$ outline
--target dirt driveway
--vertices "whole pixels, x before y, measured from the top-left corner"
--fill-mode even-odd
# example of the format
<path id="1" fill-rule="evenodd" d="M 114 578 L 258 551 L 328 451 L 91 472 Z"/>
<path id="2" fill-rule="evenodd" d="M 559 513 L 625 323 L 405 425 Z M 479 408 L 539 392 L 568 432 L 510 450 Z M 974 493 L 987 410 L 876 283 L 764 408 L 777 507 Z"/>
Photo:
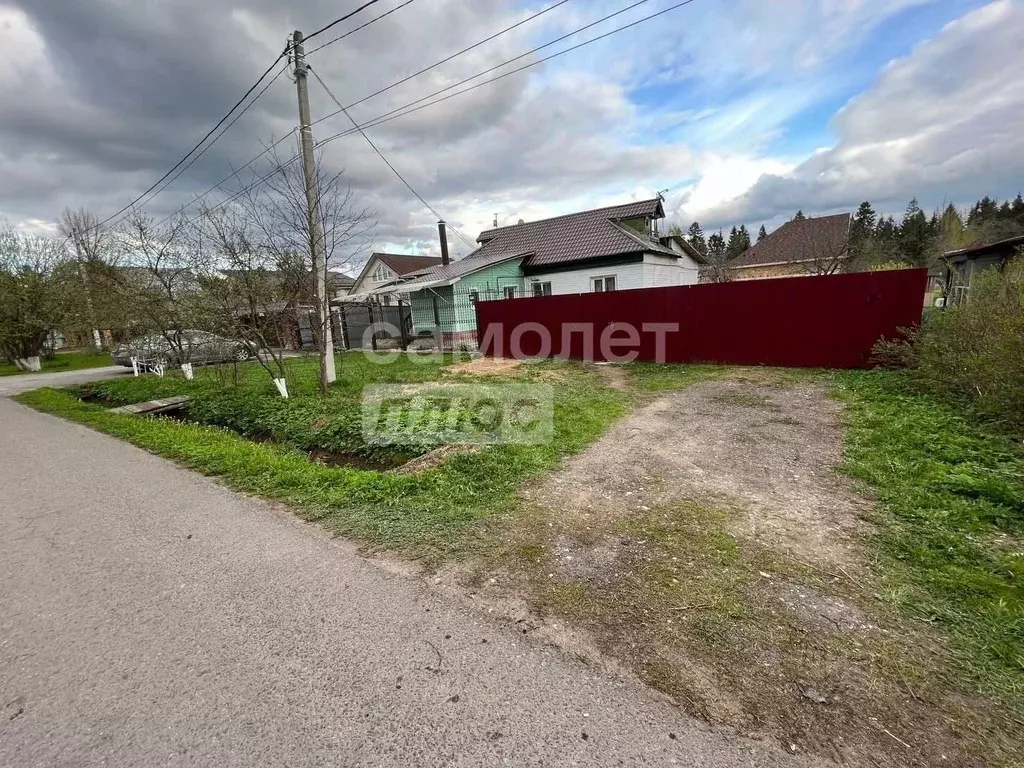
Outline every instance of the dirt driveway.
<path id="1" fill-rule="evenodd" d="M 858 518 L 867 506 L 836 473 L 841 454 L 840 404 L 829 398 L 821 385 L 807 383 L 783 389 L 725 380 L 700 383 L 641 407 L 586 452 L 571 459 L 541 487 L 527 492 L 528 498 L 545 507 L 575 516 L 620 516 L 680 500 L 699 499 L 742 511 L 731 523 L 735 533 L 807 562 L 855 566 L 855 536 L 866 525 Z"/>
<path id="2" fill-rule="evenodd" d="M 945 651 L 934 637 L 887 614 L 865 562 L 862 537 L 871 534 L 871 501 L 859 496 L 838 469 L 842 456 L 841 404 L 829 397 L 826 380 L 816 377 L 778 380 L 761 375 L 707 380 L 644 402 L 587 450 L 566 460 L 561 470 L 522 492 L 523 507 L 505 530 L 505 557 L 475 573 L 475 600 L 497 606 L 528 606 L 532 616 L 519 622 L 582 655 L 637 676 L 708 722 L 779 742 L 786 750 L 859 766 L 977 766 L 979 749 L 971 734 L 985 706 L 951 695 L 932 673 Z"/>

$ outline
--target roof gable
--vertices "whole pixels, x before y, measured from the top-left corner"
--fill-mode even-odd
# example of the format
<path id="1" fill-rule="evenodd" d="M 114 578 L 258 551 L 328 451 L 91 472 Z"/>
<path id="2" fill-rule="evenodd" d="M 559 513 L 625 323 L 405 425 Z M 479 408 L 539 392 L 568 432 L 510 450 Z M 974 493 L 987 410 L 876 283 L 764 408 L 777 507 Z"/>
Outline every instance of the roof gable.
<path id="1" fill-rule="evenodd" d="M 777 264 L 807 262 L 822 258 L 841 258 L 848 244 L 851 215 L 847 213 L 836 215 L 789 221 L 747 250 L 730 263 L 730 267 L 741 268 Z"/>
<path id="2" fill-rule="evenodd" d="M 483 244 L 473 255 L 497 253 L 530 254 L 523 264 L 528 267 L 568 263 L 631 253 L 653 252 L 678 258 L 678 253 L 621 223 L 628 220 L 644 218 L 659 219 L 665 216 L 660 198 L 559 216 L 548 219 L 487 230 L 481 233 L 477 240 Z"/>
<path id="3" fill-rule="evenodd" d="M 380 252 L 373 252 L 353 283 L 353 293 L 363 293 L 363 282 L 371 272 L 377 264 L 383 264 L 388 267 L 399 277 L 420 271 L 441 263 L 440 257 L 432 257 L 404 254 L 392 254 Z"/>

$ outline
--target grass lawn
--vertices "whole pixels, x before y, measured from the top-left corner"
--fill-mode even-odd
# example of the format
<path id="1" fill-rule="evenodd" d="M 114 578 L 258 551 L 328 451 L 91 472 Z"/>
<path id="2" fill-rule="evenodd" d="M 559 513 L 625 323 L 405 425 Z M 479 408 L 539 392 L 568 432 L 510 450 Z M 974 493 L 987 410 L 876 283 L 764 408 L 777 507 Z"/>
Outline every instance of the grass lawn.
<path id="1" fill-rule="evenodd" d="M 845 469 L 879 500 L 874 520 L 879 534 L 870 538 L 881 590 L 878 597 L 912 619 L 940 628 L 950 639 L 961 669 L 980 690 L 997 695 L 1024 718 L 1024 450 L 1020 438 L 999 434 L 962 416 L 952 405 L 909 391 L 901 373 L 876 371 L 836 374 L 837 396 L 847 404 Z"/>
<path id="2" fill-rule="evenodd" d="M 109 352 L 81 351 L 58 351 L 54 358 L 49 360 L 45 359 L 41 360 L 41 372 L 48 372 L 81 370 L 112 365 L 111 358 Z M 0 376 L 7 376 L 23 374 L 28 372 L 19 370 L 13 365 L 4 360 L 0 364 Z"/>
<path id="3" fill-rule="evenodd" d="M 375 364 L 360 352 L 339 356 L 338 380 L 324 400 L 316 395 L 316 360 L 289 359 L 289 400 L 278 398 L 269 377 L 254 363 L 238 367 L 237 387 L 232 366 L 199 369 L 192 383 L 175 374 L 162 378 L 151 376 L 96 383 L 80 390 L 42 389 L 20 395 L 18 400 L 35 408 L 83 423 L 222 479 L 235 488 L 292 504 L 305 518 L 318 520 L 330 529 L 434 563 L 481 546 L 487 534 L 483 522 L 495 512 L 514 506 L 518 486 L 528 477 L 556 467 L 564 455 L 584 448 L 627 408 L 628 395 L 603 387 L 600 376 L 573 362 L 553 362 L 524 366 L 502 381 L 553 384 L 555 438 L 550 445 L 496 445 L 482 451 L 451 456 L 441 466 L 416 474 L 404 475 L 318 464 L 309 460 L 309 450 L 374 457 L 377 449 L 361 444 L 361 389 L 373 382 L 414 383 L 445 378 L 486 382 L 488 378 L 443 374 L 451 359 L 439 356 L 425 363 L 402 358 L 389 365 Z M 202 424 L 108 413 L 108 407 L 176 394 L 190 394 L 189 416 Z M 82 402 L 81 395 L 103 403 Z"/>
<path id="4" fill-rule="evenodd" d="M 316 360 L 288 360 L 290 400 L 278 398 L 267 375 L 254 364 L 198 369 L 195 381 L 148 376 L 98 383 L 81 390 L 40 389 L 17 397 L 32 407 L 85 424 L 219 478 L 234 488 L 289 503 L 302 515 L 342 534 L 434 564 L 470 559 L 480 575 L 535 561 L 530 596 L 591 631 L 617 633 L 617 646 L 629 652 L 629 637 L 654 616 L 659 627 L 668 615 L 672 629 L 632 637 L 640 643 L 656 640 L 681 658 L 726 660 L 722 668 L 755 671 L 765 649 L 787 655 L 771 669 L 807 675 L 804 658 L 868 670 L 864 702 L 885 701 L 893 718 L 935 695 L 920 723 L 959 722 L 957 711 L 945 709 L 948 692 L 988 696 L 1010 720 L 1024 721 L 1024 448 L 1019 440 L 973 422 L 944 402 L 909 391 L 901 373 L 800 371 L 636 364 L 622 367 L 625 382 L 574 362 L 554 361 L 521 366 L 501 377 L 470 377 L 448 371 L 449 357 L 376 365 L 360 353 L 339 356 L 339 379 L 325 399 L 316 396 Z M 627 572 L 617 574 L 630 588 L 627 598 L 588 603 L 593 594 L 551 578 L 546 562 L 554 522 L 523 502 L 518 492 L 526 480 L 558 468 L 563 459 L 595 442 L 622 414 L 665 393 L 721 377 L 781 389 L 812 380 L 844 402 L 844 470 L 875 503 L 870 513 L 873 530 L 862 539 L 863 574 L 855 580 L 784 562 L 738 535 L 726 523 L 731 510 L 696 500 L 637 514 L 611 532 L 617 538 L 650 542 Z M 309 461 L 311 450 L 380 460 L 379 450 L 360 441 L 360 405 L 363 386 L 377 382 L 412 383 L 439 380 L 550 384 L 554 394 L 555 435 L 552 444 L 499 446 L 449 456 L 442 464 L 413 475 L 325 465 Z M 764 571 L 849 600 L 906 632 L 887 634 L 884 640 L 824 641 L 765 612 Z M 174 394 L 190 394 L 190 423 L 113 414 L 108 407 Z M 682 666 L 670 655 L 639 670 L 646 681 L 675 695 L 693 683 L 677 676 Z M 917 638 L 940 638 L 939 650 L 910 648 Z M 848 728 L 872 728 L 852 705 Z M 735 396 L 737 407 L 758 408 L 762 398 Z M 816 726 L 799 721 L 797 706 L 791 728 L 812 733 Z M 679 583 L 697 590 L 680 608 Z M 713 722 L 730 722 L 725 711 L 704 713 Z M 779 677 L 778 687 L 792 688 L 800 678 Z M 598 536 L 595 531 L 564 530 L 567 535 Z M 996 752 L 1020 748 L 1013 737 Z M 908 714 L 903 734 L 913 733 L 913 714 Z M 991 733 L 1007 734 L 1006 725 L 992 726 Z M 796 689 L 797 705 L 810 706 Z M 913 739 L 929 740 L 927 727 Z M 526 533 L 513 542 L 509 530 Z M 818 717 L 840 717 L 824 709 Z"/>

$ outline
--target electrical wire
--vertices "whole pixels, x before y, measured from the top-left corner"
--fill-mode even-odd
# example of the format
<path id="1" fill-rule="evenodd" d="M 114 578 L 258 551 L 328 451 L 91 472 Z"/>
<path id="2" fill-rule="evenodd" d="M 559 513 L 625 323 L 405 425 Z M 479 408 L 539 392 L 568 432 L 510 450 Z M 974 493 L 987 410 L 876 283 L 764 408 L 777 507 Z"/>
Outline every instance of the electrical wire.
<path id="1" fill-rule="evenodd" d="M 419 194 L 382 152 L 363 129 L 351 116 L 347 110 L 315 70 L 307 65 L 308 71 L 312 72 L 314 76 L 328 95 L 338 106 L 375 152 L 379 156 L 392 172 L 421 203 L 441 221 L 446 221 L 444 217 Z M 447 227 L 469 247 L 474 250 L 478 247 L 471 241 L 455 228 L 446 224 Z"/>
<path id="2" fill-rule="evenodd" d="M 360 124 L 362 128 L 370 128 L 413 113 L 464 94 L 549 61 L 553 59 L 609 37 L 669 12 L 690 4 L 696 0 L 684 0 L 664 9 L 553 54 L 476 84 L 455 93 L 452 93 L 419 106 L 414 106 L 425 100 L 449 90 L 528 55 L 538 49 L 516 57 L 499 65 L 432 94 L 385 113 Z M 319 147 L 340 138 L 356 133 L 356 129 L 349 129 L 317 142 Z M 561 40 L 606 19 L 601 19 L 560 38 Z M 624 10 L 628 10 L 648 0 L 640 0 Z M 320 119 L 326 119 L 341 112 L 339 111 Z"/>
<path id="3" fill-rule="evenodd" d="M 279 61 L 287 54 L 283 50 L 252 86 L 246 92 L 197 144 L 169 170 L 144 192 L 127 205 L 91 228 L 95 229 L 101 227 L 131 209 L 173 173 L 193 155 L 231 116 L 246 100 L 272 71 Z"/>
<path id="4" fill-rule="evenodd" d="M 180 169 L 158 189 L 154 192 L 150 198 L 139 205 L 143 207 L 153 200 L 183 174 L 197 161 L 249 110 L 284 73 L 290 65 L 286 63 L 282 68 L 244 108 L 222 129 L 220 133 L 185 165 Z"/>
<path id="5" fill-rule="evenodd" d="M 437 62 L 391 84 L 345 107 L 350 109 L 405 83 L 460 56 L 481 46 L 523 25 L 528 23 L 568 2 L 570 0 L 559 0 L 559 1 L 473 44 L 456 52 Z"/>
<path id="6" fill-rule="evenodd" d="M 308 56 L 344 39 L 353 34 L 394 13 L 404 7 L 415 1 L 413 0 L 405 0 L 405 2 L 351 30 L 305 53 Z"/>
<path id="7" fill-rule="evenodd" d="M 332 28 L 338 24 L 356 15 L 362 11 L 380 1 L 378 0 L 370 0 L 354 10 L 319 29 L 309 35 L 304 37 L 304 42 L 309 40 Z"/>
<path id="8" fill-rule="evenodd" d="M 245 170 L 262 157 L 274 149 L 293 135 L 297 133 L 298 129 L 294 128 L 279 139 L 268 146 L 264 150 L 220 181 L 201 194 L 196 196 L 193 200 L 180 207 L 179 209 L 158 222 L 156 226 L 160 226 L 184 211 L 186 207 L 206 197 L 224 184 L 237 176 L 240 172 Z M 297 158 L 296 154 L 289 162 Z"/>
<path id="9" fill-rule="evenodd" d="M 657 12 L 553 54 L 472 86 L 461 91 L 447 95 L 424 104 L 419 103 L 432 96 L 424 97 L 359 124 L 354 128 L 339 133 L 318 142 L 316 146 L 322 146 L 337 139 L 360 132 L 358 128 L 365 129 L 402 117 L 471 91 L 520 72 L 609 37 L 669 12 L 690 4 L 695 0 L 684 0 Z M 297 154 L 276 167 L 264 176 L 220 203 L 214 208 L 219 208 L 268 179 L 276 172 L 298 159 L 301 155 Z M 466 80 L 466 82 L 524 57 L 521 55 Z M 340 109 L 313 122 L 311 126 L 344 112 L 348 108 Z M 560 40 L 594 25 L 606 19 L 601 19 L 558 39 Z M 233 174 L 213 188 L 197 198 L 197 200 L 207 195 L 237 174 Z M 240 171 L 249 166 L 267 152 L 270 147 L 244 166 Z M 271 148 L 290 136 L 290 134 L 274 144 Z M 623 10 L 628 10 L 640 3 L 635 3 Z"/>

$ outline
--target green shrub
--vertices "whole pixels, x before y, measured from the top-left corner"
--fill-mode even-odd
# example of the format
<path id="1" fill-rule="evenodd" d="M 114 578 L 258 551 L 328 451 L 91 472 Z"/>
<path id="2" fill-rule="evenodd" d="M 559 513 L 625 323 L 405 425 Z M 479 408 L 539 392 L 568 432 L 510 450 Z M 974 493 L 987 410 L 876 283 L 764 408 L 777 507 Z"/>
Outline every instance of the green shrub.
<path id="1" fill-rule="evenodd" d="M 979 416 L 999 423 L 1012 432 L 1024 432 L 1024 259 L 1017 257 L 1002 270 L 991 269 L 974 276 L 968 301 L 945 310 L 929 313 L 920 329 L 910 333 L 904 342 L 881 343 L 875 348 L 876 360 L 885 364 L 903 365 L 912 368 L 910 380 L 920 390 L 949 398 L 969 407 Z"/>

